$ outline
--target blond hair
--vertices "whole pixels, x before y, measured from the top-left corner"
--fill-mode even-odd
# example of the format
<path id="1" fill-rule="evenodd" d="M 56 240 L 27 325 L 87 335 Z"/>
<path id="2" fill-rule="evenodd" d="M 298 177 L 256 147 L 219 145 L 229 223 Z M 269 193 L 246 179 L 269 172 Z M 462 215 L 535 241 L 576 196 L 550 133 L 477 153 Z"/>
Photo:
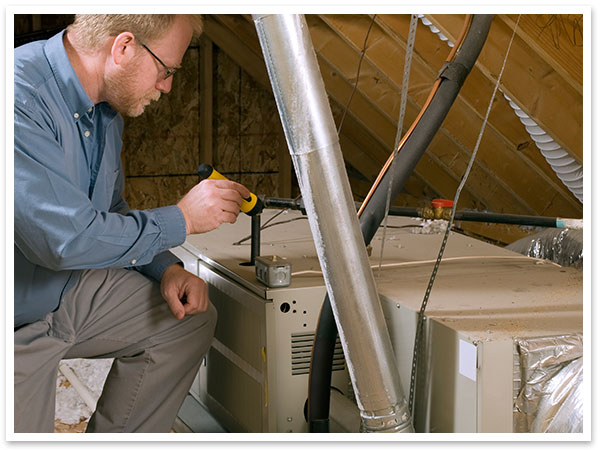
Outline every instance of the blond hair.
<path id="1" fill-rule="evenodd" d="M 161 38 L 169 29 L 177 15 L 145 14 L 77 14 L 73 23 L 68 27 L 68 31 L 72 32 L 78 44 L 84 49 L 92 51 L 98 49 L 107 38 L 114 37 L 123 32 L 129 31 L 142 42 L 151 42 Z M 202 15 L 184 15 L 189 20 L 193 28 L 194 36 L 199 36 L 202 32 L 203 23 Z"/>

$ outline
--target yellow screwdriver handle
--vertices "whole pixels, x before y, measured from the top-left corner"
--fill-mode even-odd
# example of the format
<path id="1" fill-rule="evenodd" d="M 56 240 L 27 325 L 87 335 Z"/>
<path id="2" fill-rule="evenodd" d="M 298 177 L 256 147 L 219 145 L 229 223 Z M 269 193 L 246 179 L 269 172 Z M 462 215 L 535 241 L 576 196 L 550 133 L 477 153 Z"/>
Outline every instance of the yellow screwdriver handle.
<path id="1" fill-rule="evenodd" d="M 260 213 L 264 206 L 262 201 L 255 194 L 251 193 L 249 198 L 243 200 L 240 208 L 242 212 L 250 216 Z M 200 164 L 197 170 L 198 175 L 201 180 L 207 179 L 224 180 L 228 180 L 228 179 L 208 164 Z"/>

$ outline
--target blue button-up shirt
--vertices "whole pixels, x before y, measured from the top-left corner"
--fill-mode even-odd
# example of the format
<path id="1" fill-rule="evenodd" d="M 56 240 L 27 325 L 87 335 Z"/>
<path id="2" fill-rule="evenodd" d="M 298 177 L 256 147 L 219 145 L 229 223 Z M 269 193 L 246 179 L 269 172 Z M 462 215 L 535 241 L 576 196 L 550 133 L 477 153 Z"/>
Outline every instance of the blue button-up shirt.
<path id="1" fill-rule="evenodd" d="M 166 267 L 179 261 L 168 249 L 184 242 L 186 234 L 185 220 L 181 211 L 176 205 L 149 210 L 130 210 L 123 198 L 124 179 L 120 156 L 122 142 L 123 118 L 105 103 L 93 104 L 83 88 L 66 54 L 62 32 L 47 41 L 38 41 L 15 49 L 14 161 L 15 288 L 14 309 L 15 327 L 38 320 L 58 308 L 62 296 L 74 285 L 82 269 L 134 267 L 159 281 Z"/>

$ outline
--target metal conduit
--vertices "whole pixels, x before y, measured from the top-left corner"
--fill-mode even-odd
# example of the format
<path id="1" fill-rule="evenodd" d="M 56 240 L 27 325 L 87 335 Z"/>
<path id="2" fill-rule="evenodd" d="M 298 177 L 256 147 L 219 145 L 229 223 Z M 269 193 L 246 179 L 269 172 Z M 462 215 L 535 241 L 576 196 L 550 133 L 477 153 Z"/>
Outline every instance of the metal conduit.
<path id="1" fill-rule="evenodd" d="M 361 416 L 361 432 L 414 432 L 406 399 L 402 391 L 399 374 L 359 224 L 333 118 L 306 22 L 303 15 L 253 15 L 286 138 L 303 197 L 310 225 L 345 355 Z"/>

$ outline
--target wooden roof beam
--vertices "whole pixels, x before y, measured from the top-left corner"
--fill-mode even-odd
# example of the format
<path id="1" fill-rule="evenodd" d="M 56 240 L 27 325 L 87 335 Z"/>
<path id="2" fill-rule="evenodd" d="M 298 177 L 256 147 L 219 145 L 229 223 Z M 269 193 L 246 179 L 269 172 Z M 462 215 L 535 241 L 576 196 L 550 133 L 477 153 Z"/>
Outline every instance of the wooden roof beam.
<path id="1" fill-rule="evenodd" d="M 366 102 L 357 91 L 350 106 L 348 114 L 352 113 L 358 120 L 372 132 L 376 134 L 379 142 L 383 143 L 387 142 L 387 147 L 384 143 L 384 147 L 390 148 L 390 154 L 395 138 L 395 128 L 393 124 L 382 117 L 375 116 L 374 110 L 368 108 Z M 330 96 L 336 100 L 340 104 L 350 96 L 353 86 L 349 81 L 342 77 L 335 67 L 332 67 L 330 62 L 320 55 L 318 55 L 319 63 L 325 84 Z M 429 163 L 424 165 L 417 166 L 419 174 L 428 181 L 435 191 L 449 195 L 447 186 L 454 185 L 454 190 L 458 185 L 455 176 L 449 174 L 447 167 L 440 165 L 434 160 L 429 157 Z M 467 187 L 464 191 L 466 198 L 474 198 Z M 377 123 L 377 128 L 371 128 L 368 124 L 374 121 Z M 441 183 L 443 187 L 438 187 Z"/>
<path id="2" fill-rule="evenodd" d="M 560 74 L 563 79 L 581 95 L 583 95 L 583 29 L 584 23 L 582 14 L 522 14 L 520 18 L 517 33 L 544 61 Z M 518 15 L 508 15 L 502 14 L 497 17 L 506 23 L 510 30 L 514 28 Z"/>
<path id="3" fill-rule="evenodd" d="M 239 26 L 236 32 L 232 32 L 232 28 L 235 29 L 242 19 L 232 15 L 206 15 L 204 23 L 204 32 L 216 45 L 222 49 L 239 65 L 251 76 L 262 85 L 270 89 L 271 87 L 263 57 L 260 48 L 256 34 L 253 39 L 244 39 L 240 37 L 238 33 L 246 27 Z"/>

